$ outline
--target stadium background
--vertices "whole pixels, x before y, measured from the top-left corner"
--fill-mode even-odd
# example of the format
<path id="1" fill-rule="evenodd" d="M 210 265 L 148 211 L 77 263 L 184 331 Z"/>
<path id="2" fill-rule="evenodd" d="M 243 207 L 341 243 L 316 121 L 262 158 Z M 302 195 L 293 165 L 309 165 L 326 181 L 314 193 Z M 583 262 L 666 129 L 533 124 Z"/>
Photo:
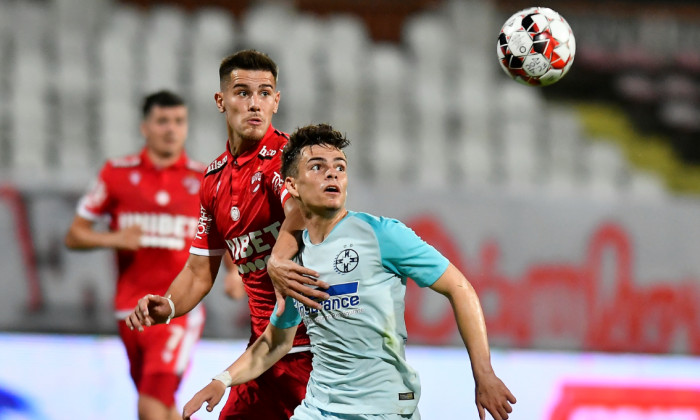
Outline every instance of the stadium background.
<path id="1" fill-rule="evenodd" d="M 279 64 L 282 105 L 274 125 L 288 132 L 308 122 L 331 122 L 353 139 L 351 208 L 402 219 L 463 269 L 482 297 L 497 370 L 520 398 L 513 419 L 609 419 L 700 419 L 700 380 L 688 372 L 700 372 L 700 258 L 699 148 L 700 114 L 700 6 L 691 1 L 551 1 L 538 4 L 556 9 L 570 22 L 577 40 L 577 55 L 571 71 L 561 82 L 541 90 L 519 85 L 505 77 L 496 62 L 495 41 L 500 25 L 516 10 L 535 5 L 521 1 L 441 0 L 154 1 L 0 0 L 0 312 L 0 354 L 14 366 L 0 369 L 0 418 L 125 418 L 107 407 L 132 408 L 125 368 L 117 370 L 119 349 L 101 352 L 115 334 L 112 318 L 113 259 L 109 251 L 73 253 L 61 246 L 77 200 L 106 158 L 129 153 L 140 148 L 138 104 L 144 92 L 166 87 L 182 92 L 191 107 L 189 155 L 206 162 L 219 154 L 225 141 L 224 124 L 213 106 L 219 59 L 242 47 L 266 50 Z M 476 411 L 463 403 L 458 414 L 439 394 L 435 405 L 428 397 L 430 387 L 453 383 L 470 396 L 469 370 L 448 305 L 441 297 L 412 288 L 408 292 L 407 321 L 412 346 L 428 360 L 423 375 L 444 374 L 425 385 L 424 418 L 456 419 Z M 205 379 L 222 367 L 216 358 L 229 344 L 234 350 L 248 334 L 246 303 L 228 301 L 219 285 L 205 300 L 209 315 L 202 352 L 212 364 L 191 372 Z M 97 386 L 86 387 L 82 375 L 66 383 L 66 373 L 55 377 L 70 394 L 90 392 L 85 415 L 62 415 L 54 404 L 79 404 L 69 397 L 48 402 L 35 395 L 26 379 L 60 372 L 56 365 L 115 378 L 109 402 Z M 73 346 L 86 354 L 82 364 L 54 350 Z M 23 391 L 36 411 L 17 409 Z M 98 360 L 109 351 L 114 363 Z M 437 359 L 455 364 L 436 367 Z M 613 388 L 617 397 L 603 401 Z"/>

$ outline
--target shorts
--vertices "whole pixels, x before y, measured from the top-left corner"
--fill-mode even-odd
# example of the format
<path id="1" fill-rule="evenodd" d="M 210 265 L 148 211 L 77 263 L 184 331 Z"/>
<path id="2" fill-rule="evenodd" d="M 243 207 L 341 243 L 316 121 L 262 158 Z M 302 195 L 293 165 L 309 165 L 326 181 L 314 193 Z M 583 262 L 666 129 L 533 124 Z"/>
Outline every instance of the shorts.
<path id="1" fill-rule="evenodd" d="M 420 415 L 417 408 L 412 414 L 349 414 L 328 412 L 317 407 L 304 400 L 301 405 L 298 406 L 293 415 L 289 420 L 420 420 Z M 357 404 L 361 404 L 360 400 Z"/>
<path id="2" fill-rule="evenodd" d="M 145 327 L 143 332 L 128 329 L 124 320 L 118 321 L 118 330 L 129 360 L 131 377 L 139 394 L 147 395 L 160 401 L 168 407 L 175 406 L 175 394 L 181 381 L 183 374 L 189 365 L 193 348 L 201 336 L 204 325 L 204 310 L 199 306 L 187 314 L 173 319 L 169 324 L 161 324 L 149 327 Z"/>
<path id="3" fill-rule="evenodd" d="M 220 414 L 219 420 L 288 420 L 296 408 L 302 401 L 306 393 L 306 387 L 312 367 L 311 365 L 312 355 L 310 351 L 301 352 L 288 354 L 257 378 L 244 384 L 231 387 L 227 402 Z"/>

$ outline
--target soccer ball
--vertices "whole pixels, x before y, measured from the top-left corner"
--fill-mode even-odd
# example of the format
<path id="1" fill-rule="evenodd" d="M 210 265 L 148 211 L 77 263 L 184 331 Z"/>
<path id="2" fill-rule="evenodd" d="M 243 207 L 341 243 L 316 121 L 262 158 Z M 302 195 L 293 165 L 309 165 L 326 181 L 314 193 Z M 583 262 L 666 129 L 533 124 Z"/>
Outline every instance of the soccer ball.
<path id="1" fill-rule="evenodd" d="M 573 33 L 568 23 L 554 10 L 543 7 L 532 7 L 517 12 L 510 17 L 502 27 L 498 38 L 497 51 L 500 65 L 507 74 L 518 82 L 528 85 L 539 86 L 551 85 L 561 79 L 569 70 L 573 62 L 576 46 Z"/>

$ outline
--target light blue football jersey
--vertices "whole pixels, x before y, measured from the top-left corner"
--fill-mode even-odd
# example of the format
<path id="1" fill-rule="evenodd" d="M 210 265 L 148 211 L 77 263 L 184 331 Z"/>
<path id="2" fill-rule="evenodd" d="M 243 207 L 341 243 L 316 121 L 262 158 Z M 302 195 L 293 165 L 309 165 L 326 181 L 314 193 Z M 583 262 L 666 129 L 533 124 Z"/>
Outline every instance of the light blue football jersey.
<path id="1" fill-rule="evenodd" d="M 404 319 L 406 282 L 408 276 L 422 287 L 430 286 L 446 271 L 449 261 L 402 223 L 393 219 L 377 217 L 364 213 L 350 212 L 335 227 L 321 244 L 311 244 L 307 230 L 303 235 L 303 246 L 296 259 L 300 264 L 318 271 L 321 278 L 332 286 L 328 290 L 330 298 L 323 302 L 323 310 L 311 309 L 288 297 L 284 314 L 278 318 L 273 314 L 271 321 L 277 328 L 288 328 L 299 324 L 301 319 L 305 324 L 312 344 L 313 368 L 307 388 L 306 399 L 312 404 L 329 412 L 355 414 L 414 413 L 420 397 L 419 375 L 405 361 L 406 328 Z"/>

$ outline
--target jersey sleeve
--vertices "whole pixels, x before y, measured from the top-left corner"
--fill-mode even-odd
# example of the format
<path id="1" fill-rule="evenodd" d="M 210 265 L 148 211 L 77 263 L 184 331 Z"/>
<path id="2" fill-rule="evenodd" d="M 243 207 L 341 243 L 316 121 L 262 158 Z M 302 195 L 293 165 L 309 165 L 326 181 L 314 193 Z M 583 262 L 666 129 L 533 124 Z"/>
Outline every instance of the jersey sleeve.
<path id="1" fill-rule="evenodd" d="M 92 221 L 96 221 L 105 217 L 110 217 L 112 208 L 113 201 L 110 195 L 108 186 L 109 172 L 109 168 L 106 164 L 102 169 L 97 177 L 92 182 L 88 190 L 81 198 L 78 204 L 77 213 L 79 216 Z"/>
<path id="2" fill-rule="evenodd" d="M 387 218 L 379 218 L 374 225 L 374 230 L 378 240 L 382 261 L 385 267 L 402 277 L 410 277 L 421 287 L 429 287 L 445 272 L 449 264 L 449 260 L 433 247 L 420 238 L 414 231 L 398 220 Z"/>
<path id="3" fill-rule="evenodd" d="M 213 214 L 205 205 L 207 202 L 205 194 L 205 188 L 200 188 L 200 214 L 194 238 L 191 244 L 190 251 L 191 254 L 203 256 L 219 256 L 225 254 L 227 249 L 226 243 L 216 226 Z"/>
<path id="4" fill-rule="evenodd" d="M 294 304 L 294 300 L 290 297 L 286 297 L 285 304 L 285 309 L 281 316 L 276 315 L 278 307 L 276 303 L 270 318 L 270 323 L 276 327 L 281 329 L 285 329 L 293 327 L 298 325 L 301 321 L 301 317 Z"/>

